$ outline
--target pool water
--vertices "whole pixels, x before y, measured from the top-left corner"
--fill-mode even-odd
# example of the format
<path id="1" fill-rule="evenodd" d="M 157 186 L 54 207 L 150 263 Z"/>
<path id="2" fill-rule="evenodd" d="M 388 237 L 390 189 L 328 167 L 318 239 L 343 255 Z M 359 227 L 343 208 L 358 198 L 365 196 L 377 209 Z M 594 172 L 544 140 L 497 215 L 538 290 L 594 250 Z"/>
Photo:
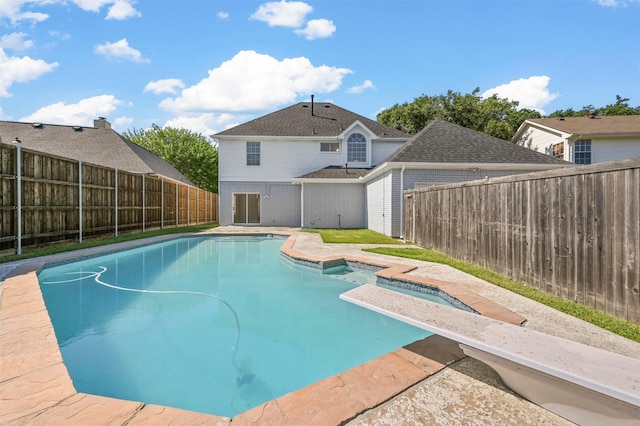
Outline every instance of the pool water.
<path id="1" fill-rule="evenodd" d="M 428 335 L 424 331 L 340 300 L 338 296 L 372 277 L 366 274 L 345 279 L 348 274 L 327 275 L 317 270 L 292 264 L 278 252 L 284 240 L 276 238 L 215 237 L 185 238 L 46 268 L 39 272 L 41 287 L 66 366 L 77 390 L 81 392 L 175 407 L 230 417 L 265 402 L 358 365 Z"/>

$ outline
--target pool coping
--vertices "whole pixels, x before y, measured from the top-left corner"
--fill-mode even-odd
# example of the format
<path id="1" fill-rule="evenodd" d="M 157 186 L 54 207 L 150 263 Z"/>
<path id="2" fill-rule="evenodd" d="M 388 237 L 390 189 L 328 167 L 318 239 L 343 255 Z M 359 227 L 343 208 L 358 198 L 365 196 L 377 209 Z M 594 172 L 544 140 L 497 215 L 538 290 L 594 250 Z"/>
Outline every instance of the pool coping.
<path id="1" fill-rule="evenodd" d="M 87 424 L 99 419 L 102 423 L 137 424 L 168 424 L 174 422 L 189 424 L 243 425 L 258 424 L 342 424 L 379 405 L 464 357 L 457 344 L 447 339 L 434 335 L 401 348 L 353 368 L 267 402 L 237 415 L 232 418 L 193 412 L 180 409 L 86 394 L 77 392 L 65 367 L 37 279 L 36 270 L 43 265 L 41 261 L 6 279 L 2 287 L 0 303 L 0 399 L 3 407 L 0 417 L 1 424 L 46 424 L 63 422 L 67 424 Z M 379 262 L 365 257 L 347 256 L 317 257 L 303 254 L 294 248 L 297 236 L 291 233 L 273 232 L 217 233 L 213 232 L 192 235 L 278 235 L 287 237 L 280 250 L 288 258 L 315 265 L 322 268 L 351 262 L 381 268 L 375 274 L 382 278 L 404 281 L 433 288 L 446 292 L 482 315 L 520 326 L 526 322 L 525 318 L 457 284 L 408 274 L 417 267 L 399 263 Z M 125 248 L 138 247 L 149 243 L 139 243 Z"/>

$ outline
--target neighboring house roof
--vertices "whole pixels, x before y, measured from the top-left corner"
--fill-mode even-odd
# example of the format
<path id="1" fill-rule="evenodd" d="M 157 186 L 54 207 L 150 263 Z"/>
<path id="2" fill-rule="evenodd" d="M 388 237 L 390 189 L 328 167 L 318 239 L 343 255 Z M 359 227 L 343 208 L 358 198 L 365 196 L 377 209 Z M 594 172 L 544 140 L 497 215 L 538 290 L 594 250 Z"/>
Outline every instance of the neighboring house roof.
<path id="1" fill-rule="evenodd" d="M 22 148 L 57 156 L 136 173 L 155 174 L 188 184 L 193 185 L 187 178 L 162 158 L 131 142 L 107 126 L 103 127 L 89 127 L 0 121 L 0 137 L 4 143 L 12 142 L 17 136 L 21 142 Z"/>
<path id="2" fill-rule="evenodd" d="M 592 135 L 617 135 L 621 136 L 630 135 L 640 135 L 640 115 L 629 115 L 627 116 L 606 116 L 584 117 L 552 118 L 531 119 L 525 120 L 514 136 L 513 140 L 520 138 L 525 128 L 532 125 L 558 131 L 569 134 Z"/>
<path id="3" fill-rule="evenodd" d="M 440 119 L 436 119 L 429 124 L 386 159 L 382 163 L 464 163 L 487 164 L 552 164 L 569 165 L 569 163 L 515 144 Z"/>
<path id="4" fill-rule="evenodd" d="M 216 138 L 220 136 L 261 136 L 308 137 L 315 136 L 336 137 L 355 122 L 359 121 L 380 138 L 407 138 L 408 134 L 347 110 L 330 103 L 314 102 L 302 102 L 291 106 L 218 133 L 212 136 Z"/>

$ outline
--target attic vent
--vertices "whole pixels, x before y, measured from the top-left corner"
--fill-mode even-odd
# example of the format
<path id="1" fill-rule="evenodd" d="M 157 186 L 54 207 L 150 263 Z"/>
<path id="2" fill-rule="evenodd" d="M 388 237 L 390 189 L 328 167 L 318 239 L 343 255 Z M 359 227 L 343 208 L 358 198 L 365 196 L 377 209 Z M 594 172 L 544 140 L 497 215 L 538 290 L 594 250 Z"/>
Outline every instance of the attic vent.
<path id="1" fill-rule="evenodd" d="M 330 108 L 330 105 L 327 104 L 323 106 L 326 108 Z"/>
<path id="2" fill-rule="evenodd" d="M 42 128 L 43 124 L 42 126 L 42 123 L 32 123 L 32 126 L 35 128 Z"/>
<path id="3" fill-rule="evenodd" d="M 84 129 L 80 126 L 74 126 L 72 127 L 74 131 L 81 131 Z"/>
<path id="4" fill-rule="evenodd" d="M 308 105 L 304 104 L 301 106 L 304 108 L 308 108 Z"/>

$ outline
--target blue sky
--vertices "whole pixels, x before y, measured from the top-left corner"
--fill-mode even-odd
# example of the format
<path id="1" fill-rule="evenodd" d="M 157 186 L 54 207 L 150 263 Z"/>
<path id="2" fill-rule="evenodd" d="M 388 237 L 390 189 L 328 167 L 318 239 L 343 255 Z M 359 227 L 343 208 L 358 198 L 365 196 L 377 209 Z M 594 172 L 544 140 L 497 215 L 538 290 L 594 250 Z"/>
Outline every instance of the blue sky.
<path id="1" fill-rule="evenodd" d="M 631 106 L 640 106 L 640 0 L 503 0 L 499 1 L 427 0 L 323 0 L 260 2 L 244 0 L 0 0 L 0 120 L 91 126 L 98 116 L 106 117 L 117 131 L 146 128 L 153 124 L 188 128 L 206 136 L 300 101 L 308 101 L 313 93 L 317 101 L 328 101 L 373 119 L 380 110 L 422 95 L 439 95 L 451 90 L 468 94 L 478 86 L 481 94 L 497 94 L 544 113 L 590 105 L 599 107 L 615 102 L 616 94 L 629 98 Z"/>

